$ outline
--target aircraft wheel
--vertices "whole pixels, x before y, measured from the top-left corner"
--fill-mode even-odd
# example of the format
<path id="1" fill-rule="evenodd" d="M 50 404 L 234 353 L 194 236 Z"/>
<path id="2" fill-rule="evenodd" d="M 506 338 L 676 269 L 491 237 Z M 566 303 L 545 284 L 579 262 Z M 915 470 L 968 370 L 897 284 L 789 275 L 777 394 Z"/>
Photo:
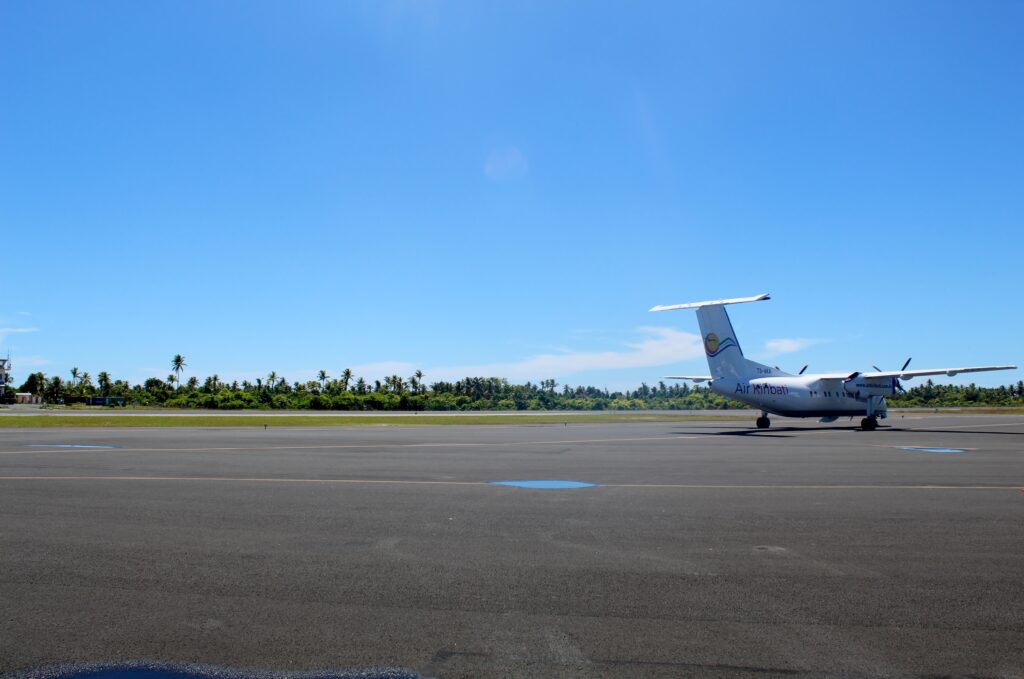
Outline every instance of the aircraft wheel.
<path id="1" fill-rule="evenodd" d="M 878 425 L 876 417 L 866 417 L 862 419 L 861 424 L 862 429 L 866 431 L 872 431 L 876 429 Z"/>
<path id="2" fill-rule="evenodd" d="M 763 416 L 756 419 L 756 425 L 758 429 L 768 429 L 770 426 L 770 418 Z"/>

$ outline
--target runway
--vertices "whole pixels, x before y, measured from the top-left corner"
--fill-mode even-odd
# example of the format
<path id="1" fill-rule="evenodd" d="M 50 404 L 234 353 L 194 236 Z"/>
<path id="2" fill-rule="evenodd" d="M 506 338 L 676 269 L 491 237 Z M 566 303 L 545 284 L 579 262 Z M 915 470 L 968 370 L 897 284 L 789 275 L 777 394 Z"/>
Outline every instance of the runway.
<path id="1" fill-rule="evenodd" d="M 865 677 L 1024 677 L 1024 415 L 912 415 L 891 417 L 879 431 L 774 418 L 772 430 L 759 431 L 749 422 L 391 427 L 0 430 L 0 673 L 72 661 L 150 659 L 280 670 L 390 666 L 438 677 L 536 676 Z M 589 482 L 593 487 L 545 490 L 493 484 L 521 479 Z"/>

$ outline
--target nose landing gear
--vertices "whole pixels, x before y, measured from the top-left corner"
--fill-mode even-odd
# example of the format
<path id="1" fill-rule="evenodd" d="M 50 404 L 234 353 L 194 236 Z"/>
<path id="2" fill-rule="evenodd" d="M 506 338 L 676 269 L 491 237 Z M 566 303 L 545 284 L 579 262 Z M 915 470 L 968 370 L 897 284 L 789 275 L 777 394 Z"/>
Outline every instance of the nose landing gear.
<path id="1" fill-rule="evenodd" d="M 762 413 L 761 417 L 758 417 L 756 421 L 756 425 L 758 429 L 768 429 L 770 426 L 770 420 L 766 414 Z"/>
<path id="2" fill-rule="evenodd" d="M 862 430 L 867 431 L 872 431 L 876 429 L 878 425 L 877 417 L 873 415 L 861 419 L 861 424 Z"/>

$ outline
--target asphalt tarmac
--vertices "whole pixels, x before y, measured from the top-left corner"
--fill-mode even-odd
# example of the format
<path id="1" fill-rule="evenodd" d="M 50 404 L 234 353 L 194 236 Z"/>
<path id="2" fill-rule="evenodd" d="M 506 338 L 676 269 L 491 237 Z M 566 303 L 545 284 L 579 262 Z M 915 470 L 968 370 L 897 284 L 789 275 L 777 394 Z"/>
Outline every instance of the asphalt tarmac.
<path id="1" fill-rule="evenodd" d="M 767 432 L 741 422 L 486 426 L 227 429 L 65 429 L 0 431 L 0 674 L 64 662 L 145 659 L 279 670 L 396 666 L 435 677 L 579 676 L 822 677 L 1024 677 L 1024 416 L 897 415 L 878 431 L 776 418 Z M 596 487 L 544 490 L 494 485 L 493 481 L 553 479 L 590 482 Z"/>

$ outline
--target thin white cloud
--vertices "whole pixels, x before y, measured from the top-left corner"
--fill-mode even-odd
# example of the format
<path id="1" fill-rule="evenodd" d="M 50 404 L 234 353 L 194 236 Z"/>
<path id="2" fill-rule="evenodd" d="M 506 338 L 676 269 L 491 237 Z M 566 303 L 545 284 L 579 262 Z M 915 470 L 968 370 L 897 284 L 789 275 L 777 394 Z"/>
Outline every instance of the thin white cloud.
<path id="1" fill-rule="evenodd" d="M 811 338 L 779 338 L 766 341 L 764 355 L 767 357 L 772 357 L 784 354 L 796 352 L 813 346 L 828 342 L 828 340 Z"/>
<path id="2" fill-rule="evenodd" d="M 29 333 L 38 331 L 40 329 L 33 327 L 0 327 L 0 342 L 3 342 L 10 334 Z"/>
<path id="3" fill-rule="evenodd" d="M 634 101 L 638 130 L 652 168 L 657 174 L 664 178 L 669 178 L 671 174 L 671 166 L 666 144 L 657 121 L 658 117 L 652 101 L 645 93 L 639 91 L 634 94 Z"/>
<path id="4" fill-rule="evenodd" d="M 15 369 L 23 369 L 44 367 L 52 364 L 52 360 L 37 356 L 12 356 L 12 364 Z"/>
<path id="5" fill-rule="evenodd" d="M 499 181 L 524 177 L 529 172 L 529 163 L 527 157 L 516 146 L 508 146 L 491 151 L 486 158 L 483 169 L 485 175 L 490 179 Z"/>
<path id="6" fill-rule="evenodd" d="M 503 362 L 434 367 L 424 370 L 431 380 L 444 379 L 458 379 L 468 376 L 495 376 L 506 377 L 513 381 L 558 378 L 582 372 L 663 366 L 704 356 L 700 336 L 664 327 L 640 327 L 636 331 L 647 337 L 639 341 L 625 344 L 628 350 L 592 352 L 566 352 L 554 354 L 542 354 L 514 362 Z"/>
<path id="7" fill-rule="evenodd" d="M 381 379 L 394 375 L 398 375 L 406 378 L 411 375 L 418 369 L 423 369 L 414 363 L 399 361 L 384 361 L 353 366 L 351 369 L 353 374 L 353 381 L 361 377 L 370 382 L 376 379 Z M 335 379 L 341 376 L 339 374 L 334 374 Z"/>
<path id="8" fill-rule="evenodd" d="M 397 374 L 407 379 L 418 369 L 423 370 L 426 384 L 441 380 L 455 380 L 475 376 L 504 377 L 514 382 L 562 379 L 577 373 L 664 366 L 703 357 L 704 351 L 700 336 L 666 327 L 645 326 L 634 329 L 639 337 L 635 342 L 622 342 L 620 349 L 605 351 L 576 351 L 570 350 L 534 355 L 518 361 L 432 366 L 410 361 L 382 361 L 350 366 L 354 380 L 361 377 L 371 384 L 376 380 Z M 290 370 L 279 370 L 278 374 L 287 378 L 289 382 L 316 380 L 316 370 L 301 368 Z M 266 379 L 266 372 L 220 372 L 221 381 Z M 148 376 L 166 378 L 170 368 L 140 368 Z M 183 375 L 184 381 L 194 374 L 203 380 L 207 373 L 200 367 L 193 370 L 190 366 Z M 340 370 L 328 370 L 330 377 L 336 380 L 340 375 Z"/>

